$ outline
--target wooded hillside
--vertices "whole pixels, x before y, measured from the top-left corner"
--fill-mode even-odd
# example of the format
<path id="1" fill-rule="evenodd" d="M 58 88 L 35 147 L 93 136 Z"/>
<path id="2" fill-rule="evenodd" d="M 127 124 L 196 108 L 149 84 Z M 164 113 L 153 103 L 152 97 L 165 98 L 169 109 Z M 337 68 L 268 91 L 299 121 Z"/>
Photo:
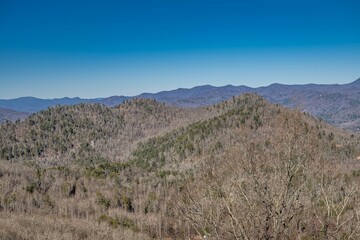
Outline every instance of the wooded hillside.
<path id="1" fill-rule="evenodd" d="M 0 239 L 186 239 L 206 236 L 207 239 L 358 239 L 360 235 L 360 208 L 358 183 L 360 179 L 360 135 L 332 127 L 306 113 L 271 104 L 255 94 L 246 94 L 210 107 L 187 109 L 171 107 L 152 100 L 134 99 L 112 108 L 97 104 L 83 104 L 72 106 L 57 106 L 33 115 L 18 123 L 8 123 L 0 125 Z"/>

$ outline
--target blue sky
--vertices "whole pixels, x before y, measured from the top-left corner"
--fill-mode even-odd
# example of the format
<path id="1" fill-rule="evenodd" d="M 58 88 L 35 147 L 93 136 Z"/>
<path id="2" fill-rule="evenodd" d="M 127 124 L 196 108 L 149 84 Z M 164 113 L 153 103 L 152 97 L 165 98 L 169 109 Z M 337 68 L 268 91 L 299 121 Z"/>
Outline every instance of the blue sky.
<path id="1" fill-rule="evenodd" d="M 218 86 L 230 84 L 237 85 L 246 85 L 254 87 L 268 85 L 275 82 L 290 84 L 315 83 L 347 83 L 360 78 L 360 2 L 356 0 L 308 0 L 296 1 L 259 0 L 217 1 L 213 0 L 113 1 L 76 0 L 50 1 L 0 0 L 0 98 L 11 98 L 23 96 L 32 96 L 44 98 L 67 97 L 77 96 L 86 98 L 116 95 L 134 95 L 144 92 L 152 92 L 208 84 Z"/>

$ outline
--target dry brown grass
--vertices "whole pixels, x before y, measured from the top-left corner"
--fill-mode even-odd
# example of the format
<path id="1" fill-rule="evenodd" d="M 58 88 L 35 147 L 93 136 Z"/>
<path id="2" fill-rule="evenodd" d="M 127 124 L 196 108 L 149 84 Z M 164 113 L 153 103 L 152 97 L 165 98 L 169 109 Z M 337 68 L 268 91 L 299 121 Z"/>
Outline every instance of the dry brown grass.
<path id="1" fill-rule="evenodd" d="M 135 232 L 118 228 L 114 228 L 110 227 L 106 224 L 93 221 L 88 221 L 74 218 L 70 219 L 52 215 L 45 216 L 41 215 L 11 214 L 0 214 L 0 240 L 53 240 L 79 240 L 83 239 L 94 240 L 112 240 L 110 239 L 123 240 L 133 239 L 136 240 L 144 240 L 149 239 L 147 236 L 139 232 Z"/>

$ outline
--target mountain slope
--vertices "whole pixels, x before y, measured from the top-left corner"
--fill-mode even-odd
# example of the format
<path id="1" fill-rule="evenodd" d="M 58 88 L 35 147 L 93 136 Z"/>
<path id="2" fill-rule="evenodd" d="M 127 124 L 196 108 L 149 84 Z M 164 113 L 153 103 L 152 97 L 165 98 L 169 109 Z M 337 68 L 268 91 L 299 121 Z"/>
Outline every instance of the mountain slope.
<path id="1" fill-rule="evenodd" d="M 192 123 L 184 128 L 176 129 L 163 135 L 148 140 L 139 144 L 139 146 L 133 153 L 133 160 L 144 167 L 144 169 L 152 170 L 164 167 L 168 170 L 175 167 L 171 161 L 180 161 L 199 157 L 204 158 L 209 158 L 218 154 L 222 155 L 231 145 L 231 148 L 246 142 L 275 142 L 280 140 L 280 135 L 287 131 L 292 131 L 288 125 L 298 128 L 299 134 L 317 143 L 312 147 L 316 146 L 320 149 L 327 149 L 340 150 L 333 146 L 344 148 L 348 147 L 352 149 L 346 157 L 355 158 L 355 152 L 359 150 L 352 142 L 349 135 L 337 129 L 325 124 L 305 113 L 289 110 L 282 107 L 270 104 L 262 98 L 253 94 L 246 94 L 240 97 L 233 98 L 211 108 L 218 109 L 217 113 L 208 118 Z M 334 153 L 331 156 L 332 159 L 343 158 Z M 271 143 L 265 148 L 269 148 Z"/>
<path id="2" fill-rule="evenodd" d="M 159 239 L 167 237 L 180 239 L 206 235 L 208 239 L 305 239 L 340 238 L 353 233 L 358 237 L 360 220 L 354 216 L 360 209 L 358 183 L 360 179 L 360 137 L 328 125 L 306 113 L 272 104 L 256 94 L 246 94 L 209 107 L 181 109 L 146 99 L 133 99 L 113 108 L 98 104 L 83 104 L 72 106 L 58 106 L 35 114 L 23 121 L 0 125 L 0 185 L 0 217 L 10 215 L 10 219 L 24 219 L 26 226 L 21 225 L 21 231 L 28 230 L 34 239 L 48 230 L 40 230 L 34 216 L 43 219 L 51 216 L 64 222 L 62 226 L 74 225 L 70 232 L 76 238 L 88 236 L 100 228 L 117 236 L 126 231 L 130 239 Z M 18 231 L 6 224 L 7 233 L 0 229 L 0 237 L 14 239 Z M 66 231 L 55 227 L 54 231 Z M 329 207 L 335 211 L 328 214 Z M 86 221 L 87 227 L 80 228 Z"/>
<path id="3" fill-rule="evenodd" d="M 346 128 L 358 131 L 360 126 L 356 123 L 360 118 L 359 112 L 360 110 L 360 87 L 359 80 L 358 80 L 350 84 L 338 85 L 314 85 L 316 84 L 293 86 L 275 84 L 257 90 L 257 92 L 263 96 L 271 102 L 278 103 L 291 107 L 296 105 L 305 111 L 310 113 L 315 116 L 319 117 L 329 123 Z"/>

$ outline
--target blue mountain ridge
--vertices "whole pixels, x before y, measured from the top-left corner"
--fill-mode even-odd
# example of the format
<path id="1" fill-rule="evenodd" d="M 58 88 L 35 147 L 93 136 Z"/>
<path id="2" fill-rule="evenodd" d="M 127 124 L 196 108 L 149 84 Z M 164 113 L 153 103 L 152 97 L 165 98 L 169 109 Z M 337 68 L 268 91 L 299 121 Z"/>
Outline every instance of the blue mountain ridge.
<path id="1" fill-rule="evenodd" d="M 256 93 L 273 103 L 278 103 L 290 107 L 301 107 L 302 110 L 321 118 L 330 123 L 352 129 L 360 129 L 360 78 L 353 82 L 346 84 L 318 84 L 288 85 L 275 83 L 268 86 L 253 88 L 245 86 L 237 86 L 229 85 L 217 87 L 209 85 L 197 86 L 189 89 L 181 88 L 169 91 L 163 91 L 156 93 L 145 93 L 135 96 L 114 96 L 103 98 L 86 99 L 74 98 L 42 99 L 31 97 L 24 97 L 6 100 L 0 99 L 0 108 L 21 112 L 34 113 L 52 106 L 59 105 L 73 105 L 81 103 L 100 103 L 110 107 L 118 105 L 132 98 L 150 98 L 172 105 L 182 107 L 191 107 L 208 106 L 241 94 L 248 92 Z"/>

